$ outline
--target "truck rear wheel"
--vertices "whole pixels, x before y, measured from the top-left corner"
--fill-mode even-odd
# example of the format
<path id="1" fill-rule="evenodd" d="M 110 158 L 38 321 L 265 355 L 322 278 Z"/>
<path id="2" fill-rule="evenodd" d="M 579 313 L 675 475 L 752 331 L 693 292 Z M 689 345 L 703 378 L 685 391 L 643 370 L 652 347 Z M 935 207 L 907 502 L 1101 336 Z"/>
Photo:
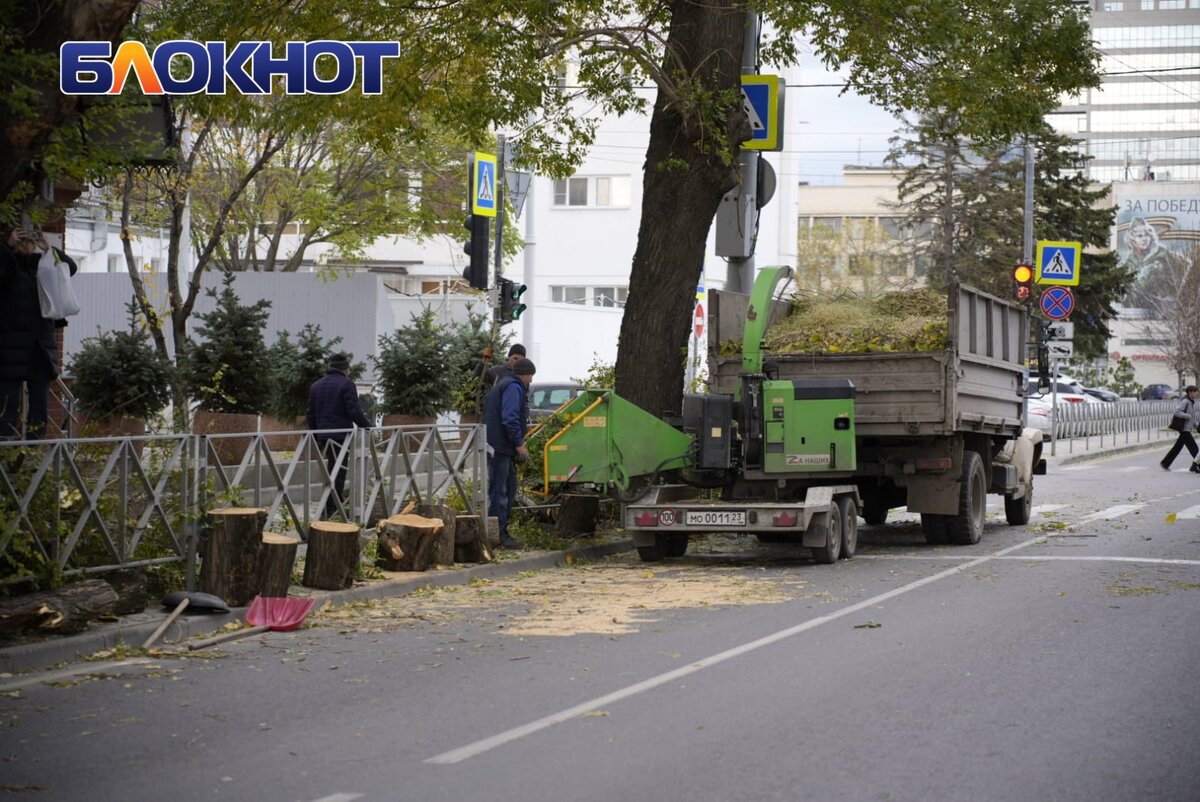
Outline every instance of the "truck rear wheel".
<path id="1" fill-rule="evenodd" d="M 838 502 L 839 513 L 841 518 L 842 532 L 842 539 L 840 559 L 850 559 L 855 555 L 857 546 L 858 512 L 854 498 L 850 496 L 843 496 Z"/>
<path id="2" fill-rule="evenodd" d="M 689 538 L 686 533 L 675 533 L 667 536 L 667 541 L 665 549 L 665 556 L 673 558 L 682 556 L 687 552 Z"/>
<path id="3" fill-rule="evenodd" d="M 822 564 L 832 564 L 837 561 L 841 553 L 842 531 L 841 517 L 838 503 L 830 504 L 829 510 L 826 514 L 825 533 L 825 545 L 811 548 L 812 556 L 815 562 Z"/>
<path id="4" fill-rule="evenodd" d="M 926 542 L 930 545 L 945 545 L 950 542 L 947 530 L 947 522 L 951 516 L 935 514 L 921 513 L 921 524 Z"/>
<path id="5" fill-rule="evenodd" d="M 883 525 L 886 521 L 890 510 L 882 500 L 870 497 L 864 499 L 861 516 L 868 525 Z"/>
<path id="6" fill-rule="evenodd" d="M 1025 525 L 1031 520 L 1033 486 L 1032 477 L 1030 477 L 1022 497 L 1014 499 L 1005 495 L 1005 511 L 1007 523 L 1011 525 Z"/>
<path id="7" fill-rule="evenodd" d="M 958 515 L 948 517 L 947 532 L 950 542 L 957 545 L 972 545 L 978 543 L 982 537 L 986 508 L 987 489 L 983 463 L 979 453 L 972 451 L 964 451 L 960 490 Z"/>

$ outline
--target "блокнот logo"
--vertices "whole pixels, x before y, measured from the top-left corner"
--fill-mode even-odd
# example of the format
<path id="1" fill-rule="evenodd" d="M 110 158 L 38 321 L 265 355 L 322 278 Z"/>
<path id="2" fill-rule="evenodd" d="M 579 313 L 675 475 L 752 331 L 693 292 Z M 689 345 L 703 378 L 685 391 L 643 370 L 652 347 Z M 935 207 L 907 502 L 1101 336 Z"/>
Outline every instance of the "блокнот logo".
<path id="1" fill-rule="evenodd" d="M 274 76 L 284 77 L 288 95 L 312 94 L 333 95 L 349 92 L 356 86 L 361 61 L 361 90 L 364 95 L 381 95 L 383 59 L 399 56 L 399 42 L 347 42 L 327 40 L 308 42 L 286 42 L 283 57 L 275 58 L 270 41 L 238 42 L 230 48 L 227 43 L 172 40 L 157 45 L 152 57 L 143 42 L 123 41 L 113 55 L 110 41 L 67 41 L 60 47 L 60 90 L 66 95 L 104 95 L 121 93 L 131 70 L 146 95 L 226 94 L 228 84 L 241 95 L 270 95 Z M 185 77 L 175 77 L 170 73 L 173 62 L 191 66 Z M 324 78 L 317 75 L 316 65 L 320 58 Z"/>

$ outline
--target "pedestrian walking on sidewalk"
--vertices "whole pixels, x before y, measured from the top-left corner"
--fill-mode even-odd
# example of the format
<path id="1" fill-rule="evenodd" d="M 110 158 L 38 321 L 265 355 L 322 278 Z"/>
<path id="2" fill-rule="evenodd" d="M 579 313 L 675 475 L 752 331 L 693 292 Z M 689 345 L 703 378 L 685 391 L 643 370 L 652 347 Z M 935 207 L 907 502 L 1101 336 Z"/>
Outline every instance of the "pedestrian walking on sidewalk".
<path id="1" fill-rule="evenodd" d="M 1197 461 L 1198 447 L 1193 435 L 1197 421 L 1196 401 L 1198 389 L 1196 385 L 1188 385 L 1185 389 L 1185 396 L 1174 413 L 1170 427 L 1178 432 L 1177 439 L 1160 464 L 1163 469 L 1169 471 L 1174 460 L 1183 448 L 1187 448 L 1193 460 L 1190 471 L 1196 473 L 1200 473 L 1200 465 Z"/>

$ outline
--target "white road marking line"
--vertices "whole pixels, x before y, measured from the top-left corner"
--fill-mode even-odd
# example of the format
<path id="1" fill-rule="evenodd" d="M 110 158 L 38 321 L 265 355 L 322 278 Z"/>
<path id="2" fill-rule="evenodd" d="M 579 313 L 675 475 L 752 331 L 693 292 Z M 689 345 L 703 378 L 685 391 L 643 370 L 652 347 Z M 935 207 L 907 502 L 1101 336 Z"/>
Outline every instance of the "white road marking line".
<path id="1" fill-rule="evenodd" d="M 994 558 L 1001 561 L 1035 562 L 1066 561 L 1136 563 L 1162 565 L 1200 566 L 1200 560 L 1157 558 L 1145 558 L 1114 556 L 1043 555 L 1028 555 L 1024 556 L 1007 556 Z M 938 554 L 932 555 L 900 554 L 895 555 L 858 553 L 854 559 L 882 561 L 892 560 L 929 561 L 970 561 L 971 557 Z M 1050 534 L 1049 538 L 1056 537 Z"/>
<path id="2" fill-rule="evenodd" d="M 1043 534 L 992 554 L 985 555 L 836 611 L 694 662 L 688 665 L 659 675 L 497 734 L 426 759 L 425 763 L 447 765 L 454 764 L 594 710 L 634 696 L 662 685 L 786 639 L 868 608 L 1029 546 L 1047 540 Z"/>
<path id="3" fill-rule="evenodd" d="M 352 802 L 363 797 L 363 794 L 353 793 L 336 793 L 317 800 L 313 800 L 313 802 Z"/>
<path id="4" fill-rule="evenodd" d="M 1080 525 L 1089 523 L 1099 520 L 1110 520 L 1136 511 L 1143 508 L 1147 505 L 1143 503 L 1134 504 L 1116 505 L 1096 512 L 1088 515 L 1078 521 L 1075 525 Z"/>
<path id="5" fill-rule="evenodd" d="M 1087 463 L 1088 464 L 1072 465 L 1063 466 L 1056 469 L 1056 472 L 1081 472 L 1093 470 L 1096 466 L 1095 464 Z"/>
<path id="6" fill-rule="evenodd" d="M 1176 513 L 1176 519 L 1187 519 L 1200 518 L 1200 505 L 1190 507 Z"/>
<path id="7" fill-rule="evenodd" d="M 16 681 L 0 684 L 0 692 L 6 692 L 42 683 L 54 682 L 80 675 L 99 674 L 118 668 L 139 666 L 159 663 L 163 661 L 146 658 L 132 658 L 126 660 L 97 663 L 85 663 L 75 667 L 58 671 L 32 675 Z"/>

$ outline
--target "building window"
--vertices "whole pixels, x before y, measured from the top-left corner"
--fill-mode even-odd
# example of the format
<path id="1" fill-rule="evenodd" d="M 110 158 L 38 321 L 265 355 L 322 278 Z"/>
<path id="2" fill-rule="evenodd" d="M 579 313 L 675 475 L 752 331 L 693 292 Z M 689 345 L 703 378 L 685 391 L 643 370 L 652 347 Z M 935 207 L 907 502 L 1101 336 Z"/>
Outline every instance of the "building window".
<path id="1" fill-rule="evenodd" d="M 627 298 L 628 291 L 627 287 L 604 286 L 573 286 L 555 285 L 550 287 L 552 303 L 559 303 L 606 308 L 623 308 Z"/>
<path id="2" fill-rule="evenodd" d="M 626 207 L 630 206 L 631 181 L 629 176 L 577 176 L 566 179 L 559 179 L 554 182 L 554 205 L 570 207 Z"/>

